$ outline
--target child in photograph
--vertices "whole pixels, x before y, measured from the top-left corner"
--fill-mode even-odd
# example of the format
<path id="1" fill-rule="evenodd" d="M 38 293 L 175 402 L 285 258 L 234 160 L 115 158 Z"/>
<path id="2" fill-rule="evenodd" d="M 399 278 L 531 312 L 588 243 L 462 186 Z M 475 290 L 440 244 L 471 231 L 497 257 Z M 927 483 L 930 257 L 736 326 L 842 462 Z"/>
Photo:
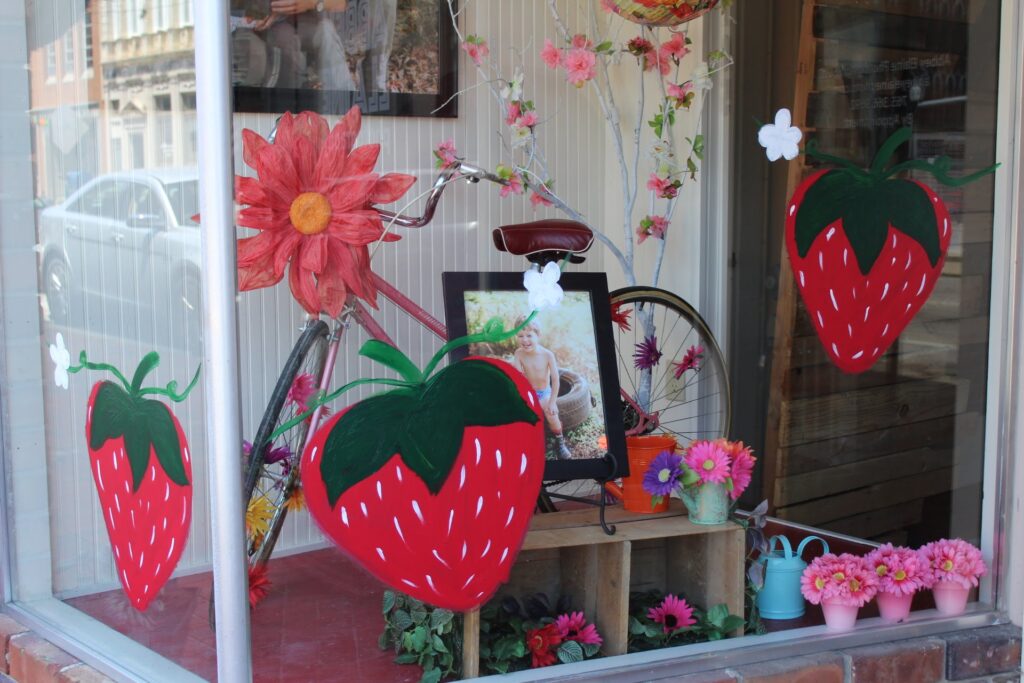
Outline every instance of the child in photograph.
<path id="1" fill-rule="evenodd" d="M 513 356 L 513 365 L 523 373 L 535 390 L 546 419 L 547 424 L 556 439 L 558 454 L 561 459 L 571 459 L 571 453 L 565 443 L 558 411 L 557 400 L 559 389 L 559 375 L 556 359 L 553 352 L 541 345 L 539 340 L 541 332 L 540 327 L 536 320 L 532 320 L 519 331 L 516 336 L 517 348 Z M 527 317 L 521 316 L 515 323 L 516 328 L 522 325 Z"/>

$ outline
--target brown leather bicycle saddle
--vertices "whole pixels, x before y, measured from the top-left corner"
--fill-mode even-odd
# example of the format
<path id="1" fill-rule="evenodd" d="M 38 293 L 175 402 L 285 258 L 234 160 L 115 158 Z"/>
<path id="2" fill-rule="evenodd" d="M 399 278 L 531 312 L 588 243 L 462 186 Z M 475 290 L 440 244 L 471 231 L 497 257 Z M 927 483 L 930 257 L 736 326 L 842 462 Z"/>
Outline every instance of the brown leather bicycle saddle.
<path id="1" fill-rule="evenodd" d="M 527 223 L 507 225 L 494 229 L 492 233 L 494 243 L 497 249 L 514 255 L 525 256 L 532 262 L 542 264 L 563 259 L 568 254 L 572 263 L 582 263 L 585 259 L 579 255 L 589 250 L 593 243 L 594 237 L 590 228 L 578 222 L 565 219 L 547 219 Z"/>

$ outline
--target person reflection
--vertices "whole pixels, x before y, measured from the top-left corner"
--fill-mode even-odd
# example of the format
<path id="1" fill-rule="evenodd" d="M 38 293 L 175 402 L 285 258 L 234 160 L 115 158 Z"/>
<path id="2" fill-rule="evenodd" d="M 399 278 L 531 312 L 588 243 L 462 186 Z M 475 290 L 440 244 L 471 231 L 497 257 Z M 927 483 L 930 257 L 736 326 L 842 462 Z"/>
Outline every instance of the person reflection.
<path id="1" fill-rule="evenodd" d="M 343 15 L 348 6 L 348 0 L 272 0 L 269 5 L 270 13 L 252 27 L 256 32 L 264 35 L 268 46 L 280 55 L 280 63 L 274 66 L 278 69 L 277 87 L 291 88 L 314 87 L 330 90 L 355 90 L 355 83 L 348 65 L 346 51 L 336 27 L 335 15 Z"/>

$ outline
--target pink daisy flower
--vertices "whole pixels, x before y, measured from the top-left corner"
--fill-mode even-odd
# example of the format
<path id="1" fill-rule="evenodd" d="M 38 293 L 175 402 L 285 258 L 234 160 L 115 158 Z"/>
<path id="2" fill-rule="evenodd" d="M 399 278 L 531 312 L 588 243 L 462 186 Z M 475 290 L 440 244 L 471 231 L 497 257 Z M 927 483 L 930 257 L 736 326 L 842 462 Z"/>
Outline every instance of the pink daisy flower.
<path id="1" fill-rule="evenodd" d="M 648 370 L 658 365 L 663 355 L 661 351 L 658 347 L 657 337 L 652 335 L 647 337 L 641 342 L 637 344 L 633 355 L 635 368 L 642 370 Z"/>
<path id="2" fill-rule="evenodd" d="M 924 587 L 927 576 L 927 568 L 920 554 L 906 547 L 895 547 L 891 544 L 884 544 L 867 555 L 865 559 L 878 578 L 878 591 L 896 595 L 911 595 Z"/>
<path id="3" fill-rule="evenodd" d="M 296 377 L 287 394 L 287 401 L 293 404 L 302 412 L 308 409 L 308 401 L 317 391 L 316 381 L 313 375 L 309 373 L 303 373 Z"/>
<path id="4" fill-rule="evenodd" d="M 563 641 L 574 641 L 584 644 L 602 645 L 603 641 L 594 624 L 588 624 L 582 611 L 559 615 L 554 623 Z"/>
<path id="5" fill-rule="evenodd" d="M 978 578 L 987 573 L 987 567 L 978 548 L 961 539 L 944 539 L 924 545 L 919 551 L 927 566 L 928 576 L 926 585 L 930 587 L 936 583 L 942 581 L 955 583 L 965 588 L 978 586 Z"/>
<path id="6" fill-rule="evenodd" d="M 731 500 L 737 500 L 750 484 L 756 460 L 752 453 L 751 449 L 740 442 L 729 442 L 729 447 L 732 464 L 730 476 L 734 486 L 730 492 Z"/>
<path id="7" fill-rule="evenodd" d="M 671 634 L 694 625 L 696 621 L 692 615 L 693 611 L 686 601 L 672 594 L 668 594 L 658 606 L 648 610 L 647 617 L 656 623 L 662 624 L 664 634 Z"/>
<path id="8" fill-rule="evenodd" d="M 451 138 L 440 143 L 434 150 L 435 164 L 438 168 L 445 168 L 458 163 L 457 151 Z"/>
<path id="9" fill-rule="evenodd" d="M 569 82 L 579 88 L 596 76 L 596 55 L 588 49 L 576 47 L 566 53 L 563 64 L 567 72 L 567 78 Z"/>
<path id="10" fill-rule="evenodd" d="M 709 441 L 696 441 L 691 444 L 687 450 L 685 460 L 687 467 L 698 474 L 702 483 L 724 483 L 730 475 L 731 467 L 731 460 L 727 452 L 720 444 Z"/>
<path id="11" fill-rule="evenodd" d="M 702 345 L 694 345 L 689 348 L 687 352 L 679 363 L 675 363 L 674 378 L 678 381 L 686 371 L 691 370 L 696 371 L 700 369 L 700 364 L 703 360 L 704 348 Z"/>
<path id="12" fill-rule="evenodd" d="M 562 58 L 562 51 L 554 45 L 550 39 L 545 39 L 545 42 L 540 54 L 542 60 L 549 68 L 554 69 L 560 65 Z"/>

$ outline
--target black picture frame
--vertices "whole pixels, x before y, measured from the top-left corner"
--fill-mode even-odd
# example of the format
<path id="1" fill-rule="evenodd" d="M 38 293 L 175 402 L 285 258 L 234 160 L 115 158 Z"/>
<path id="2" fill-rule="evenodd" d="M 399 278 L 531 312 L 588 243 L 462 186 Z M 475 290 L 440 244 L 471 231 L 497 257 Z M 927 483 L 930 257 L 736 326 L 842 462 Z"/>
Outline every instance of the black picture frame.
<path id="1" fill-rule="evenodd" d="M 312 111 L 325 115 L 342 115 L 353 106 L 359 106 L 363 115 L 454 118 L 458 116 L 458 38 L 451 22 L 447 0 L 420 0 L 437 3 L 437 64 L 438 72 L 436 92 L 422 93 L 400 92 L 382 92 L 366 87 L 372 67 L 370 58 L 363 58 L 361 73 L 365 76 L 355 89 L 338 89 L 280 86 L 282 70 L 287 71 L 288 58 L 281 58 L 282 49 L 273 47 L 269 31 L 255 32 L 246 25 L 236 25 L 232 36 L 233 56 L 232 85 L 235 113 L 274 113 Z M 384 3 L 389 0 L 349 0 L 347 9 L 336 13 L 331 25 L 343 25 L 338 33 L 343 34 L 348 26 L 374 16 L 375 3 Z M 232 15 L 235 25 L 247 11 L 260 16 L 269 5 L 269 0 L 232 0 Z M 304 22 L 316 21 L 318 27 L 324 15 L 311 10 Z M 299 19 L 294 17 L 289 19 L 297 35 L 304 32 L 299 30 Z M 403 6 L 397 9 L 396 25 L 401 26 Z M 288 34 L 289 25 L 274 28 Z M 253 84 L 257 79 L 261 83 L 276 83 L 272 86 Z M 303 47 L 293 53 L 313 52 Z M 402 37 L 395 34 L 394 41 L 397 46 Z M 294 78 L 301 77 L 296 67 Z"/>
<path id="2" fill-rule="evenodd" d="M 600 399 L 595 399 L 602 410 L 600 416 L 603 421 L 603 432 L 607 442 L 607 452 L 596 457 L 567 460 L 547 459 L 545 469 L 545 481 L 586 479 L 609 480 L 629 474 L 624 427 L 621 414 L 619 386 L 613 336 L 607 279 L 604 273 L 577 273 L 562 273 L 559 284 L 566 293 L 585 293 L 589 299 L 600 391 Z M 469 334 L 466 303 L 467 293 L 521 293 L 524 313 L 527 309 L 527 293 L 523 286 L 522 273 L 504 272 L 443 272 L 442 277 L 446 320 L 450 339 Z M 471 351 L 468 345 L 451 352 L 453 362 L 469 356 Z M 559 309 L 554 309 L 550 313 L 557 316 Z M 506 321 L 506 328 L 510 327 L 512 321 Z"/>

